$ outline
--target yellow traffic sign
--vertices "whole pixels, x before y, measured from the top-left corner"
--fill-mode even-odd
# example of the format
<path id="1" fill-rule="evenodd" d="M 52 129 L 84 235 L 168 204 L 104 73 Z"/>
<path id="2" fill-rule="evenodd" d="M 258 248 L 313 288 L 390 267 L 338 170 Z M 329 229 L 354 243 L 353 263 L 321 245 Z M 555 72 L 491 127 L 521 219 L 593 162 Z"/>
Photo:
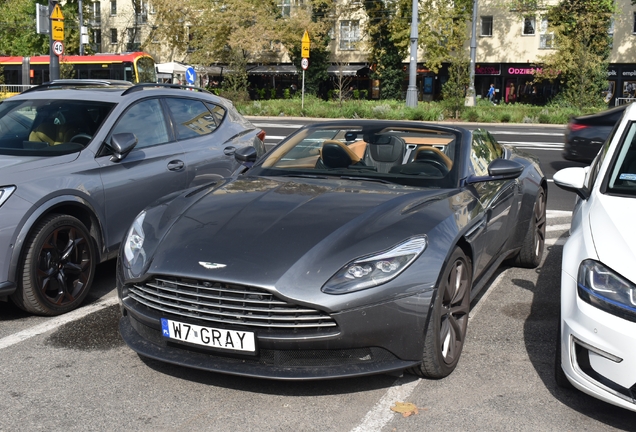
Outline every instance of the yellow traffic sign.
<path id="1" fill-rule="evenodd" d="M 52 24 L 52 39 L 55 41 L 63 41 L 64 39 L 64 22 L 62 21 L 53 21 Z"/>
<path id="2" fill-rule="evenodd" d="M 50 17 L 51 19 L 56 20 L 64 20 L 64 17 L 60 6 L 58 5 L 60 4 L 56 4 Z"/>
<path id="3" fill-rule="evenodd" d="M 309 58 L 310 48 L 310 42 L 309 35 L 307 31 L 305 31 L 303 36 L 302 38 L 301 53 L 301 57 L 304 58 Z"/>

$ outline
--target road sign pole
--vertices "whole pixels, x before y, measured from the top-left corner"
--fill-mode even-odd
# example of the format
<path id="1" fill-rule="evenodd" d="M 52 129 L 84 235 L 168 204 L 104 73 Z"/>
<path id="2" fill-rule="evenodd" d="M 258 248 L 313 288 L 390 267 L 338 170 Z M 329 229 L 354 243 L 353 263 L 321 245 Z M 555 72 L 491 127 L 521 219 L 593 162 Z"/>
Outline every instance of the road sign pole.
<path id="1" fill-rule="evenodd" d="M 53 19 L 49 17 L 49 54 L 50 58 L 49 69 L 49 80 L 54 80 L 59 79 L 60 75 L 59 57 L 54 53 L 53 48 L 53 42 L 54 44 L 53 35 Z M 51 13 L 54 9 L 57 3 L 55 0 L 49 0 L 49 12 Z"/>
<path id="2" fill-rule="evenodd" d="M 302 86 L 301 105 L 301 109 L 304 109 L 304 102 L 305 84 L 305 70 L 303 70 L 302 79 Z"/>

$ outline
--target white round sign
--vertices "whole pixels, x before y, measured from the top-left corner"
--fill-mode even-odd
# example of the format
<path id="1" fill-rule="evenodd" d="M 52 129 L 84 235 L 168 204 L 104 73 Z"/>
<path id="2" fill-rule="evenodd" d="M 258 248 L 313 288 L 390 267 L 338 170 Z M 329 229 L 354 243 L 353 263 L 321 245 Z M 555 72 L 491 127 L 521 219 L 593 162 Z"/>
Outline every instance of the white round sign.
<path id="1" fill-rule="evenodd" d="M 307 70 L 307 69 L 309 65 L 309 60 L 306 58 L 302 58 L 301 62 L 301 66 L 303 70 Z"/>
<path id="2" fill-rule="evenodd" d="M 53 51 L 57 56 L 61 56 L 63 54 L 64 50 L 63 42 L 61 41 L 54 41 L 53 46 Z"/>

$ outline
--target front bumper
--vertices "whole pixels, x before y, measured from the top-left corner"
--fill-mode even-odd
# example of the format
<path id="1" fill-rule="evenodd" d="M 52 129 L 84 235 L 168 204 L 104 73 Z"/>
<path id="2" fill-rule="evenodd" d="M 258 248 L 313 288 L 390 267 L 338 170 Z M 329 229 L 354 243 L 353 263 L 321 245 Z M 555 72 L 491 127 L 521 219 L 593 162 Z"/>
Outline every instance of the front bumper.
<path id="1" fill-rule="evenodd" d="M 362 308 L 331 314 L 332 318 L 338 323 L 337 328 L 318 335 L 278 335 L 256 330 L 257 355 L 239 355 L 197 346 L 187 345 L 162 336 L 160 318 L 165 318 L 185 321 L 181 318 L 151 310 L 128 297 L 122 300 L 122 317 L 120 321 L 120 333 L 129 347 L 143 356 L 170 363 L 204 370 L 253 377 L 286 380 L 326 379 L 369 375 L 403 370 L 421 363 L 426 322 L 433 291 L 426 291 L 418 294 Z M 211 325 L 190 320 L 192 324 Z M 223 325 L 213 325 L 218 329 Z"/>
<path id="2" fill-rule="evenodd" d="M 577 296 L 576 281 L 568 273 L 562 272 L 562 333 L 561 338 L 562 368 L 571 383 L 580 390 L 592 396 L 612 404 L 636 412 L 636 324 L 603 311 L 583 301 Z"/>

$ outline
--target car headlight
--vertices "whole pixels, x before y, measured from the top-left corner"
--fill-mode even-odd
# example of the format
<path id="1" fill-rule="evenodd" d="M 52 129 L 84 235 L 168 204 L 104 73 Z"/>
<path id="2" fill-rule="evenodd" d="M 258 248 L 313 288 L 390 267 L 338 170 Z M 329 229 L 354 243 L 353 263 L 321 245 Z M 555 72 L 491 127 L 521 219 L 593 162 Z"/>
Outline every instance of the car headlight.
<path id="1" fill-rule="evenodd" d="M 143 224 L 146 214 L 143 210 L 136 218 L 128 232 L 123 247 L 124 259 L 126 266 L 134 276 L 139 276 L 141 273 L 146 262 L 146 255 L 143 247 L 145 239 L 145 234 L 143 228 Z"/>
<path id="2" fill-rule="evenodd" d="M 3 186 L 5 187 L 0 187 L 0 205 L 1 207 L 4 203 L 16 189 L 16 187 L 14 186 Z"/>
<path id="3" fill-rule="evenodd" d="M 328 294 L 342 294 L 377 286 L 392 280 L 405 270 L 427 247 L 427 236 L 418 236 L 407 240 L 386 251 L 356 259 L 343 267 L 322 287 L 322 291 Z"/>
<path id="4" fill-rule="evenodd" d="M 584 260 L 580 265 L 578 273 L 578 294 L 581 299 L 590 304 L 609 313 L 631 321 L 636 322 L 636 285 L 602 264 L 593 260 Z"/>

